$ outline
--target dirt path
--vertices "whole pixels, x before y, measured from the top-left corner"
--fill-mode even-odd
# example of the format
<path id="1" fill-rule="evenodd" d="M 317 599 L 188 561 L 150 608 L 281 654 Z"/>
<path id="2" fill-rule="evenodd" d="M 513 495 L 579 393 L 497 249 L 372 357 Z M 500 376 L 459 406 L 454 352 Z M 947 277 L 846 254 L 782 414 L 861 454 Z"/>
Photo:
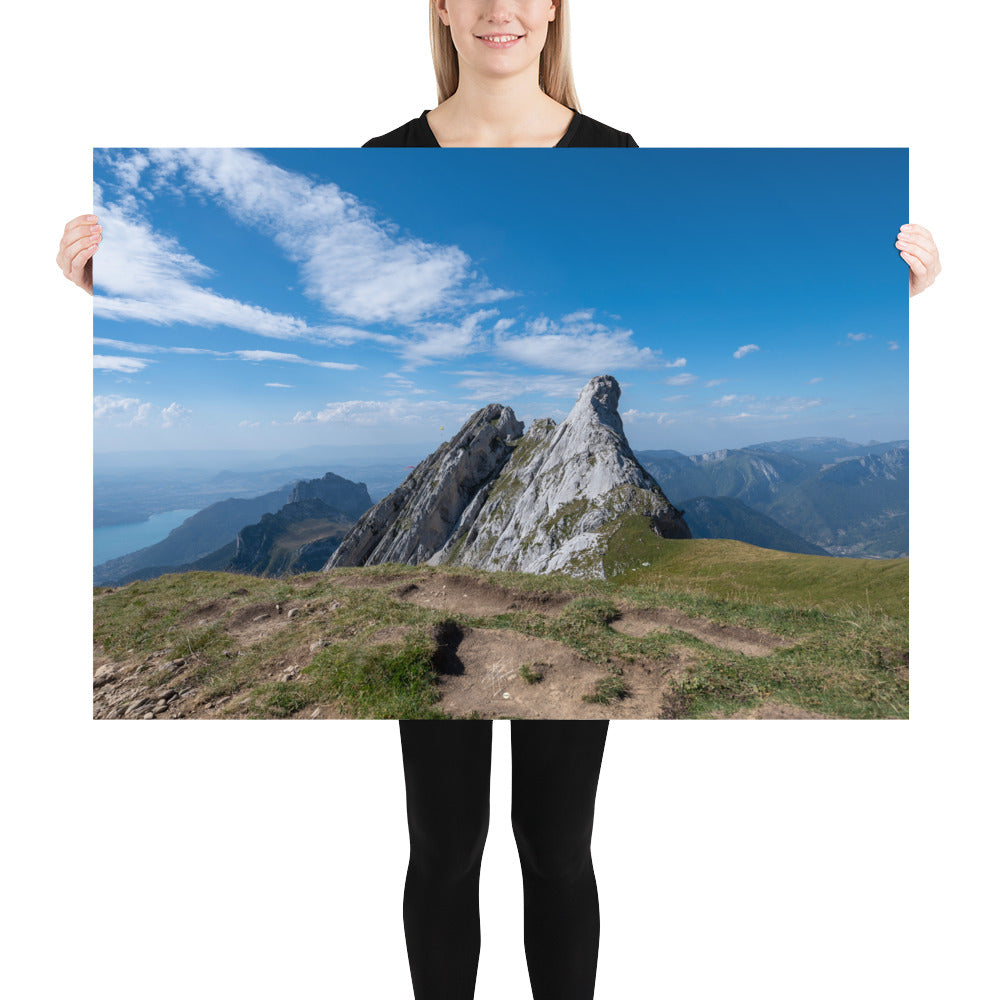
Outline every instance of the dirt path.
<path id="1" fill-rule="evenodd" d="M 722 625 L 706 619 L 697 619 L 675 610 L 666 608 L 625 610 L 620 618 L 611 623 L 611 628 L 620 633 L 640 637 L 658 631 L 674 629 L 684 632 L 717 647 L 755 657 L 769 655 L 778 649 L 791 647 L 794 643 L 766 632 L 733 625 Z"/>
<path id="2" fill-rule="evenodd" d="M 659 717 L 669 674 L 681 668 L 681 657 L 666 663 L 649 661 L 623 665 L 622 679 L 630 692 L 625 698 L 606 705 L 585 701 L 598 683 L 608 677 L 607 667 L 593 663 L 561 643 L 501 629 L 456 628 L 442 643 L 439 665 L 442 698 L 437 707 L 455 718 L 475 713 L 484 718 L 511 717 L 534 719 L 582 719 L 625 718 L 648 719 Z M 522 675 L 522 666 L 530 677 L 539 678 L 531 682 Z"/>
<path id="3" fill-rule="evenodd" d="M 521 610 L 531 610 L 546 614 L 556 614 L 572 599 L 570 595 L 541 593 L 526 595 L 517 593 L 497 585 L 487 584 L 469 578 L 438 576 L 430 579 L 408 583 L 397 590 L 396 595 L 400 600 L 437 610 L 456 612 L 476 617 L 491 616 Z"/>
<path id="4" fill-rule="evenodd" d="M 460 577 L 439 576 L 428 580 L 407 583 L 396 592 L 399 599 L 424 607 L 476 616 L 489 616 L 520 610 L 531 610 L 548 615 L 556 614 L 573 599 L 570 595 L 545 593 L 529 595 L 516 594 L 504 588 Z M 625 609 L 610 627 L 622 634 L 639 637 L 658 631 L 677 629 L 717 647 L 751 656 L 766 656 L 778 649 L 791 647 L 793 643 L 764 631 L 732 625 L 722 625 L 706 619 L 699 619 L 669 608 L 647 609 Z"/>

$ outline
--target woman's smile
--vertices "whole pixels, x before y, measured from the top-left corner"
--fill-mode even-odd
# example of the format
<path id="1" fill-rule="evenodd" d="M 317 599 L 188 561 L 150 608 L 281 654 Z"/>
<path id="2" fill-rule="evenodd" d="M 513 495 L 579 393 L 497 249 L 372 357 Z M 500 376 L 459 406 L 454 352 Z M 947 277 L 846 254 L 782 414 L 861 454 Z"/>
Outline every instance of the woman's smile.
<path id="1" fill-rule="evenodd" d="M 503 49 L 510 48 L 522 39 L 525 35 L 495 33 L 497 34 L 480 35 L 476 35 L 477 39 L 482 42 L 490 48 Z"/>

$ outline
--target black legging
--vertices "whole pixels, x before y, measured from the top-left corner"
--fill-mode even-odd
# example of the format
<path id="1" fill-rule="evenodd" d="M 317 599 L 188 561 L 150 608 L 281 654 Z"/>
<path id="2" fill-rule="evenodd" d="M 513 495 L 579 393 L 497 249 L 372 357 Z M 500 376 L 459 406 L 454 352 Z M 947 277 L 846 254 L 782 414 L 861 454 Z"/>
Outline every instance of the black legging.
<path id="1" fill-rule="evenodd" d="M 512 820 L 523 876 L 525 949 L 534 1000 L 589 1000 L 593 997 L 599 937 L 598 897 L 590 850 L 595 798 L 608 721 L 551 721 L 513 721 L 511 725 L 512 765 Z M 480 947 L 479 873 L 489 819 L 489 790 L 492 725 L 490 721 L 414 721 L 400 721 L 410 840 L 410 857 L 403 900 L 403 918 L 415 1000 L 473 1000 Z"/>

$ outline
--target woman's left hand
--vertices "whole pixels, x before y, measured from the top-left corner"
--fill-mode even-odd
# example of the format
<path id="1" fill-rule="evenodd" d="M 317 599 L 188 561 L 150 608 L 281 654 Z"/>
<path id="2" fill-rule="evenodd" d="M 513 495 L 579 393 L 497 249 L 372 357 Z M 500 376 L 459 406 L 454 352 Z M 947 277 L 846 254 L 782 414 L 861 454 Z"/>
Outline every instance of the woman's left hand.
<path id="1" fill-rule="evenodd" d="M 895 246 L 900 251 L 900 255 L 909 267 L 909 293 L 911 297 L 921 292 L 931 285 L 941 271 L 939 254 L 931 233 L 924 227 L 914 224 L 906 224 L 901 227 Z"/>

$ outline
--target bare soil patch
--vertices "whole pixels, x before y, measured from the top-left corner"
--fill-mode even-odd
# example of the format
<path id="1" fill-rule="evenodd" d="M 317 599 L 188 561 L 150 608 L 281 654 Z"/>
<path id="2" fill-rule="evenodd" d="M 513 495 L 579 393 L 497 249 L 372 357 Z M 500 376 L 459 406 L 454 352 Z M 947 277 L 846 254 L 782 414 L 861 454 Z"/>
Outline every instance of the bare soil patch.
<path id="1" fill-rule="evenodd" d="M 436 706 L 456 719 L 474 713 L 484 718 L 567 719 L 658 718 L 668 675 L 682 666 L 681 655 L 670 662 L 648 661 L 621 665 L 629 693 L 625 698 L 604 706 L 584 700 L 608 674 L 607 667 L 591 662 L 557 641 L 532 637 L 504 629 L 453 628 L 441 636 L 437 663 L 442 700 Z M 521 666 L 542 678 L 532 684 L 521 675 Z"/>
<path id="2" fill-rule="evenodd" d="M 475 617 L 483 617 L 521 610 L 532 610 L 548 614 L 555 614 L 572 599 L 569 595 L 540 593 L 527 595 L 515 592 L 500 586 L 483 583 L 473 579 L 440 575 L 428 579 L 410 582 L 399 588 L 396 593 L 397 598 L 406 602 L 442 611 L 456 612 Z"/>
<path id="3" fill-rule="evenodd" d="M 655 609 L 633 609 L 623 611 L 621 617 L 611 623 L 611 628 L 623 634 L 640 637 L 656 631 L 675 628 L 717 647 L 756 657 L 769 655 L 778 649 L 791 647 L 795 643 L 766 632 L 733 625 L 725 625 L 689 616 L 673 609 L 659 608 Z"/>

